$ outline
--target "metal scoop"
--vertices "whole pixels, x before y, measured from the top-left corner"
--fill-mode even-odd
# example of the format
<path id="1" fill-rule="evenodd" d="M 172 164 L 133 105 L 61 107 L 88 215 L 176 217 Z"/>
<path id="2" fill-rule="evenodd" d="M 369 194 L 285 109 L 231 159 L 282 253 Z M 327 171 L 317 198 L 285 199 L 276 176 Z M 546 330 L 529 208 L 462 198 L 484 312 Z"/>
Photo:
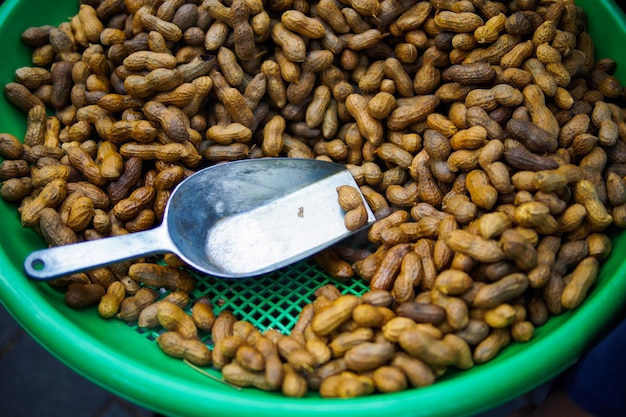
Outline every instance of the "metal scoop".
<path id="1" fill-rule="evenodd" d="M 358 188 L 351 174 L 343 165 L 318 160 L 282 158 L 265 158 L 224 163 L 200 170 L 180 183 L 171 194 L 161 225 L 151 230 L 35 251 L 25 259 L 25 272 L 31 279 L 46 280 L 149 255 L 175 253 L 194 269 L 215 276 L 227 278 L 240 278 L 254 276 L 269 272 L 303 259 L 353 234 L 344 225 L 344 213 L 338 202 L 336 188 L 341 185 L 351 185 Z M 368 224 L 374 221 L 374 215 L 365 203 L 368 213 Z"/>

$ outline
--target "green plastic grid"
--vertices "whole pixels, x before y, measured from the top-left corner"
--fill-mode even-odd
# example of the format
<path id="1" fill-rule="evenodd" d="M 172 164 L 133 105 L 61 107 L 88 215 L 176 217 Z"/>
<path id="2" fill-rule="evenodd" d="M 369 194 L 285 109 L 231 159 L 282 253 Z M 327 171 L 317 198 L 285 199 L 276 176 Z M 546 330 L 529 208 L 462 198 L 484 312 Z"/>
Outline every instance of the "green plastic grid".
<path id="1" fill-rule="evenodd" d="M 343 294 L 363 295 L 369 288 L 366 282 L 357 277 L 344 281 L 335 280 L 328 275 L 310 258 L 274 272 L 259 277 L 240 279 L 225 279 L 207 275 L 193 274 L 197 281 L 196 287 L 191 294 L 192 301 L 206 296 L 213 304 L 216 315 L 223 310 L 229 310 L 239 319 L 248 321 L 261 331 L 273 328 L 287 335 L 297 320 L 302 308 L 313 301 L 315 297 L 314 292 L 320 287 L 331 283 Z M 140 334 L 149 339 L 154 341 L 163 330 L 142 328 L 133 323 L 132 327 Z M 208 346 L 212 347 L 210 335 L 205 334 L 200 337 Z M 159 297 L 163 297 L 168 293 L 164 290 Z"/>

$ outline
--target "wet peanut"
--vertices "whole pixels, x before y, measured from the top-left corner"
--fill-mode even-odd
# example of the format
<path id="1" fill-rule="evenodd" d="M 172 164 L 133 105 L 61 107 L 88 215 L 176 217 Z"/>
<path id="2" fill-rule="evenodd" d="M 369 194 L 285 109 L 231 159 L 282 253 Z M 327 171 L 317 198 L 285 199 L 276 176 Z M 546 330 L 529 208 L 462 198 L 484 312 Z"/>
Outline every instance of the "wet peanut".
<path id="1" fill-rule="evenodd" d="M 158 295 L 156 291 L 150 288 L 143 287 L 132 296 L 124 298 L 121 303 L 117 317 L 125 321 L 135 321 L 143 309 L 157 300 Z"/>
<path id="2" fill-rule="evenodd" d="M 408 243 L 400 243 L 389 249 L 384 255 L 379 265 L 371 279 L 370 284 L 370 289 L 379 289 L 388 290 L 393 287 L 393 281 L 396 277 L 400 269 L 403 258 L 408 252 L 410 248 Z"/>
<path id="3" fill-rule="evenodd" d="M 67 194 L 67 184 L 64 180 L 56 179 L 48 183 L 36 197 L 29 201 L 22 207 L 21 214 L 21 223 L 25 226 L 33 226 L 39 219 L 39 215 L 41 210 L 48 207 L 54 208 L 62 202 Z"/>
<path id="4" fill-rule="evenodd" d="M 451 231 L 444 236 L 445 241 L 448 246 L 454 250 L 466 254 L 471 257 L 482 262 L 496 262 L 505 258 L 505 255 L 500 248 L 496 241 L 492 240 L 487 240 L 481 237 L 460 229 Z"/>
<path id="5" fill-rule="evenodd" d="M 436 289 L 432 289 L 430 293 L 431 302 L 436 305 L 444 309 L 446 313 L 446 322 L 453 330 L 459 330 L 463 328 L 467 325 L 469 318 L 468 307 L 464 301 L 457 297 L 446 295 Z"/>
<path id="6" fill-rule="evenodd" d="M 355 119 L 360 132 L 364 137 L 374 145 L 380 145 L 382 142 L 383 129 L 381 123 L 373 117 L 367 105 L 367 101 L 362 95 L 356 94 L 350 94 L 346 99 L 346 108 L 348 111 Z"/>
<path id="7" fill-rule="evenodd" d="M 0 197 L 5 201 L 11 202 L 15 202 L 19 201 L 23 199 L 31 194 L 33 190 L 33 186 L 32 181 L 29 177 L 23 177 L 19 178 L 10 178 L 2 182 L 2 186 L 0 189 Z"/>
<path id="8" fill-rule="evenodd" d="M 561 301 L 565 309 L 573 309 L 579 306 L 586 296 L 589 289 L 594 283 L 599 271 L 599 265 L 597 259 L 589 257 L 579 263 L 572 273 L 568 283 L 566 285 L 561 296 Z"/>
<path id="9" fill-rule="evenodd" d="M 64 298 L 65 304 L 72 308 L 84 308 L 99 303 L 101 299 L 105 294 L 104 288 L 98 284 L 85 284 L 73 283 L 68 286 L 67 291 Z"/>
<path id="10" fill-rule="evenodd" d="M 302 397 L 307 394 L 308 388 L 308 383 L 306 379 L 300 374 L 296 372 L 290 364 L 283 364 L 285 370 L 284 377 L 282 385 L 282 392 L 285 396 L 289 397 L 293 397 L 297 398 Z"/>
<path id="11" fill-rule="evenodd" d="M 18 159 L 21 157 L 24 149 L 22 142 L 15 136 L 8 133 L 2 133 L 0 136 L 0 154 L 3 158 L 11 160 Z"/>
<path id="12" fill-rule="evenodd" d="M 584 205 L 587 212 L 587 217 L 594 230 L 602 230 L 608 226 L 613 219 L 604 206 L 600 201 L 595 188 L 591 182 L 587 180 L 582 180 L 577 182 L 574 191 L 574 197 L 577 203 Z"/>
<path id="13" fill-rule="evenodd" d="M 374 392 L 375 388 L 374 381 L 369 377 L 351 372 L 347 371 L 344 371 L 338 374 L 330 376 L 322 380 L 319 390 L 321 396 L 329 398 L 352 398 L 370 394 Z"/>
<path id="14" fill-rule="evenodd" d="M 358 297 L 351 295 L 343 295 L 335 300 L 329 308 L 314 316 L 311 323 L 312 329 L 314 332 L 321 336 L 327 335 L 334 330 L 351 317 L 352 311 L 361 301 Z"/>
<path id="15" fill-rule="evenodd" d="M 448 366 L 452 365 L 464 369 L 472 367 L 473 363 L 469 346 L 460 338 L 452 334 L 448 334 L 442 339 L 437 338 L 418 328 L 414 328 L 408 330 L 401 335 L 399 341 L 401 347 L 409 354 L 422 360 L 432 366 Z"/>
<path id="16" fill-rule="evenodd" d="M 191 292 L 195 286 L 195 281 L 187 272 L 177 268 L 149 263 L 135 263 L 129 268 L 128 275 L 134 280 L 153 287 L 162 287 L 173 290 L 179 290 L 187 292 Z"/>
<path id="17" fill-rule="evenodd" d="M 216 316 L 212 305 L 208 299 L 204 298 L 200 298 L 194 302 L 192 307 L 191 314 L 193 320 L 197 328 L 205 332 L 209 332 L 210 333 L 215 322 Z"/>
<path id="18" fill-rule="evenodd" d="M 167 354 L 174 357 L 184 359 L 198 366 L 206 366 L 211 364 L 211 350 L 201 341 L 194 339 L 185 339 L 183 336 L 176 332 L 169 331 L 159 335 L 157 338 L 157 343 L 162 350 Z"/>
<path id="19" fill-rule="evenodd" d="M 345 353 L 344 358 L 348 369 L 358 372 L 366 371 L 376 369 L 389 362 L 394 357 L 395 349 L 391 343 L 382 343 L 364 342 L 351 348 Z"/>
<path id="20" fill-rule="evenodd" d="M 511 339 L 510 333 L 508 329 L 493 329 L 491 333 L 477 345 L 473 353 L 473 359 L 476 364 L 479 364 L 487 362 L 495 357 L 500 351 L 503 348 L 510 343 Z"/>
<path id="21" fill-rule="evenodd" d="M 459 32 L 459 33 L 466 32 L 472 32 L 476 30 L 485 23 L 477 14 L 466 12 L 454 12 L 445 10 L 440 12 L 435 16 L 434 23 L 440 30 L 444 31 Z"/>
<path id="22" fill-rule="evenodd" d="M 304 372 L 312 372 L 315 365 L 315 358 L 310 351 L 305 348 L 307 347 L 289 336 L 280 336 L 277 341 L 277 346 L 280 356 L 293 366 L 297 371 Z"/>
<path id="23" fill-rule="evenodd" d="M 513 298 L 523 293 L 526 289 L 528 285 L 528 279 L 526 275 L 522 273 L 513 273 L 502 278 L 494 283 L 488 284 L 479 289 L 474 300 L 474 306 L 481 308 L 492 308 Z"/>
<path id="24" fill-rule="evenodd" d="M 526 342 L 533 338 L 535 328 L 532 322 L 528 321 L 519 321 L 521 322 L 514 323 L 511 327 L 511 336 L 513 340 L 520 342 Z"/>
<path id="25" fill-rule="evenodd" d="M 328 248 L 321 251 L 314 255 L 314 258 L 317 264 L 328 274 L 332 277 L 339 280 L 345 280 L 351 277 L 354 273 L 352 266 L 347 262 L 339 257 L 332 248 Z M 347 226 L 356 227 L 353 223 L 346 223 Z M 346 218 L 346 222 L 350 222 L 350 220 Z"/>
<path id="26" fill-rule="evenodd" d="M 416 387 L 421 387 L 431 385 L 435 380 L 435 376 L 431 368 L 421 360 L 402 352 L 397 352 L 390 365 L 400 368 L 404 373 L 411 386 Z"/>
<path id="27" fill-rule="evenodd" d="M 118 313 L 122 300 L 126 297 L 126 292 L 125 288 L 121 282 L 117 281 L 109 286 L 106 292 L 102 297 L 99 302 L 98 307 L 98 312 L 101 317 L 108 318 L 114 317 Z"/>
<path id="28" fill-rule="evenodd" d="M 186 307 L 189 303 L 189 296 L 185 293 L 181 291 L 173 291 L 160 300 L 148 306 L 141 311 L 137 319 L 137 325 L 140 327 L 153 328 L 160 325 L 158 314 L 158 309 L 160 304 L 166 302 L 174 304 L 182 309 Z"/>
<path id="29" fill-rule="evenodd" d="M 275 116 L 268 121 L 263 130 L 263 136 L 262 147 L 263 151 L 266 156 L 277 156 L 283 148 L 283 140 L 282 135 L 286 127 L 286 120 L 281 116 Z"/>

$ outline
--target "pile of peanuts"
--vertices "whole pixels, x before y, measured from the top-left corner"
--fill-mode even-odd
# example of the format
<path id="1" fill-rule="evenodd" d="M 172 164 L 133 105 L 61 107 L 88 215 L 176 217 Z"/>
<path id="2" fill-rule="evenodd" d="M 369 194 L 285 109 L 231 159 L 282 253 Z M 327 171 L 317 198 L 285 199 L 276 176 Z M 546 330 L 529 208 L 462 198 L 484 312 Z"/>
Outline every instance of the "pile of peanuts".
<path id="1" fill-rule="evenodd" d="M 323 397 L 350 397 L 431 385 L 451 368 L 466 369 L 490 360 L 512 341 L 527 342 L 549 317 L 579 307 L 596 280 L 601 262 L 612 252 L 607 227 L 626 227 L 626 124 L 622 85 L 613 75 L 616 63 L 607 57 L 596 61 L 584 11 L 571 0 L 312 0 L 84 0 L 77 14 L 59 25 L 28 28 L 21 40 L 32 49 L 32 66 L 15 70 L 15 81 L 4 86 L 8 100 L 26 113 L 27 127 L 23 138 L 0 133 L 0 197 L 17 205 L 23 226 L 35 228 L 51 247 L 145 230 L 159 224 L 172 187 L 201 167 L 246 158 L 275 157 L 321 158 L 347 165 L 377 219 L 368 231 L 366 249 L 337 245 L 314 256 L 321 267 L 336 280 L 363 279 L 371 289 L 360 297 L 342 293 L 332 284 L 317 289 L 315 301 L 305 306 L 289 335 L 257 328 L 225 309 L 217 313 L 210 299 L 191 299 L 197 281 L 176 256 L 125 262 L 54 280 L 50 284 L 65 291 L 65 302 L 76 309 L 97 304 L 99 314 L 160 331 L 157 343 L 168 355 L 220 370 L 225 381 L 299 397 L 315 389 Z M 363 208 L 352 204 L 353 191 L 337 190 L 348 214 L 346 227 L 357 228 Z M 210 333 L 212 347 L 200 340 Z"/>

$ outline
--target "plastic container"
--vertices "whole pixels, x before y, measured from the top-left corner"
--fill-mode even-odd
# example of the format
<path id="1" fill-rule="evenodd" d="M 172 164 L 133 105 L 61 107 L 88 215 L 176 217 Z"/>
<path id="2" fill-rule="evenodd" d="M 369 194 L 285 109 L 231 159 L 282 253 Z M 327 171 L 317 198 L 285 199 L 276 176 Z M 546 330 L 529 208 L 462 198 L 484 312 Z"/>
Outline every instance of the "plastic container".
<path id="1" fill-rule="evenodd" d="M 255 389 L 236 390 L 202 375 L 178 360 L 165 356 L 153 341 L 156 333 L 140 331 L 118 320 L 101 319 L 94 308 L 72 310 L 64 305 L 62 294 L 45 284 L 29 281 L 23 274 L 22 262 L 30 251 L 43 247 L 43 242 L 33 230 L 21 228 L 15 205 L 0 202 L 0 215 L 3 225 L 0 241 L 0 299 L 6 308 L 37 341 L 69 367 L 108 390 L 131 401 L 169 416 L 319 416 L 411 416 L 463 417 L 485 411 L 515 398 L 543 384 L 572 364 L 602 332 L 621 307 L 626 296 L 626 263 L 622 249 L 626 244 L 626 233 L 614 233 L 614 254 L 604 263 L 597 284 L 581 307 L 551 319 L 537 330 L 533 340 L 525 344 L 512 343 L 496 359 L 467 371 L 450 373 L 430 387 L 348 400 L 320 399 L 314 392 L 301 399 L 289 399 L 278 393 L 268 393 Z M 236 314 L 261 326 L 287 330 L 297 316 L 300 306 L 307 301 L 316 287 L 329 281 L 311 262 L 302 263 L 258 280 L 224 281 L 207 279 L 200 282 L 196 295 L 207 294 L 214 300 L 223 299 Z M 77 2 L 50 2 L 43 0 L 8 0 L 0 8 L 0 37 L 3 41 L 4 53 L 0 67 L 0 84 L 11 82 L 16 68 L 29 65 L 29 50 L 20 44 L 19 35 L 30 26 L 60 23 L 77 12 Z M 596 44 L 597 58 L 610 57 L 618 62 L 617 76 L 626 81 L 626 57 L 623 53 L 623 45 L 626 41 L 626 18 L 612 1 L 579 0 L 578 4 L 587 10 L 589 18 L 589 30 Z M 22 136 L 25 129 L 25 117 L 1 96 L 0 101 L 0 131 Z M 345 292 L 361 293 L 366 289 L 362 283 L 355 282 L 351 287 L 341 287 Z"/>

